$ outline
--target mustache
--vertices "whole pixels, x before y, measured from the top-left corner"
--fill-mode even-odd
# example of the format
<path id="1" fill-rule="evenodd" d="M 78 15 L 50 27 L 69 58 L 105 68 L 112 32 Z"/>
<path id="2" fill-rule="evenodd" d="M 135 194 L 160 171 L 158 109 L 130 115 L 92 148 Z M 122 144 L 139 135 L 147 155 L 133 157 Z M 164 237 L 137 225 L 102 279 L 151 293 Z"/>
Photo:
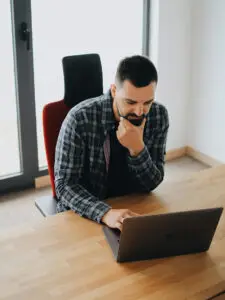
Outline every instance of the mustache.
<path id="1" fill-rule="evenodd" d="M 118 105 L 116 105 L 119 116 L 129 121 L 129 122 L 135 126 L 141 126 L 142 123 L 145 118 L 147 118 L 147 115 L 149 114 L 143 114 L 140 116 L 138 116 L 134 113 L 129 113 L 125 115 L 122 115 L 119 110 Z"/>
<path id="2" fill-rule="evenodd" d="M 131 117 L 132 119 L 132 117 L 136 119 L 142 119 L 146 117 L 148 115 L 144 114 L 140 115 L 142 116 L 137 116 L 137 115 L 133 113 L 129 113 L 123 116 L 127 118 Z"/>
<path id="3" fill-rule="evenodd" d="M 141 126 L 142 123 L 145 118 L 147 118 L 147 114 L 143 114 L 143 115 L 138 117 L 136 114 L 130 113 L 126 115 L 121 115 L 120 113 L 120 117 L 121 117 L 127 120 L 132 124 L 135 126 L 139 126 L 137 127 Z"/>

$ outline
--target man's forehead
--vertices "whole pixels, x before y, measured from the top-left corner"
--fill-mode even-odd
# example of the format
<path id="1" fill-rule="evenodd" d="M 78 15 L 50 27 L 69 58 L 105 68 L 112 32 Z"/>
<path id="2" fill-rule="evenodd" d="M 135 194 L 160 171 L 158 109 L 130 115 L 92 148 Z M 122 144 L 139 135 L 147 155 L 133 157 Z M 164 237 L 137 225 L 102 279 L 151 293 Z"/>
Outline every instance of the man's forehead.
<path id="1" fill-rule="evenodd" d="M 150 83 L 148 86 L 142 87 L 136 87 L 126 80 L 127 81 L 124 81 L 123 85 L 120 89 L 120 93 L 118 94 L 124 98 L 142 102 L 143 101 L 148 101 L 154 98 L 155 93 L 156 83 L 154 82 Z"/>

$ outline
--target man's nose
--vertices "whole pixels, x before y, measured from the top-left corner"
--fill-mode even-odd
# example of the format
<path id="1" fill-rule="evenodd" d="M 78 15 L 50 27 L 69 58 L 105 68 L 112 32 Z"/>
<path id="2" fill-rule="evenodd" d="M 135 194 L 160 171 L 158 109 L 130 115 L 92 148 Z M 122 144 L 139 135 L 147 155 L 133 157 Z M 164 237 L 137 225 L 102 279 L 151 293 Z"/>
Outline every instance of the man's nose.
<path id="1" fill-rule="evenodd" d="M 140 105 L 136 107 L 135 112 L 135 113 L 138 117 L 143 115 L 143 107 L 144 106 Z"/>

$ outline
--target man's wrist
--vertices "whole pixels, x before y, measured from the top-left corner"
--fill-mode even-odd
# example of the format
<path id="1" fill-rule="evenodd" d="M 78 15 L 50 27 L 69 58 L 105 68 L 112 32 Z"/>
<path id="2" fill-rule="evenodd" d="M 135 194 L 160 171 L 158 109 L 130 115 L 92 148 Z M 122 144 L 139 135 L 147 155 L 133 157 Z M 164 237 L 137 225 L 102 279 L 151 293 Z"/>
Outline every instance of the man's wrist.
<path id="1" fill-rule="evenodd" d="M 129 149 L 129 152 L 132 157 L 138 156 L 143 150 L 145 146 L 144 142 L 141 146 L 140 144 L 140 147 L 138 147 L 135 149 Z"/>
<path id="2" fill-rule="evenodd" d="M 111 207 L 102 217 L 101 222 L 105 224 L 106 224 L 105 221 L 105 220 L 112 209 Z"/>

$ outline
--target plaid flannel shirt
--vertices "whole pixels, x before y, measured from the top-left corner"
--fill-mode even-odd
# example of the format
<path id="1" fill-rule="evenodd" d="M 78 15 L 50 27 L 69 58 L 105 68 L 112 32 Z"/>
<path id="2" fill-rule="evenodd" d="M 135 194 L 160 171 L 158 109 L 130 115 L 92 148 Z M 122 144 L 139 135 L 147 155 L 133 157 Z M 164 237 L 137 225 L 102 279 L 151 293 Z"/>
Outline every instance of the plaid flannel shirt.
<path id="1" fill-rule="evenodd" d="M 56 194 L 58 199 L 57 210 L 59 213 L 70 209 L 82 216 L 88 218 L 100 223 L 103 216 L 111 207 L 107 203 L 105 198 L 107 185 L 107 173 L 109 164 L 110 152 L 110 147 L 109 132 L 115 128 L 115 121 L 113 113 L 111 93 L 109 92 L 99 97 L 89 99 L 82 102 L 71 109 L 67 115 L 62 125 L 57 142 L 55 157 L 55 180 Z M 164 176 L 164 162 L 167 134 L 169 126 L 169 122 L 167 110 L 163 105 L 153 102 L 153 103 L 147 118 L 144 133 L 144 140 L 145 146 L 143 151 L 136 157 L 132 157 L 127 152 L 127 162 L 129 170 L 134 178 L 139 181 L 142 190 L 136 192 L 149 192 L 156 188 L 162 181 Z"/>

